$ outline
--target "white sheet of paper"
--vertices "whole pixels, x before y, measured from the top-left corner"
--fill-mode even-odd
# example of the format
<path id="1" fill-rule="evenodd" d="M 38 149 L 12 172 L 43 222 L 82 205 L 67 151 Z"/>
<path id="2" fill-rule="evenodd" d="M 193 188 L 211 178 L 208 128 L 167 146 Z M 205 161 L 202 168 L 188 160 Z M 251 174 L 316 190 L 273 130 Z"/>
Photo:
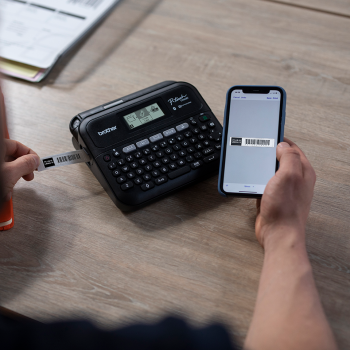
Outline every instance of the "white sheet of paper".
<path id="1" fill-rule="evenodd" d="M 0 55 L 5 58 L 41 68 L 47 68 L 54 64 L 58 57 L 79 39 L 93 24 L 120 0 L 37 0 L 33 1 L 19 0 L 0 0 Z"/>

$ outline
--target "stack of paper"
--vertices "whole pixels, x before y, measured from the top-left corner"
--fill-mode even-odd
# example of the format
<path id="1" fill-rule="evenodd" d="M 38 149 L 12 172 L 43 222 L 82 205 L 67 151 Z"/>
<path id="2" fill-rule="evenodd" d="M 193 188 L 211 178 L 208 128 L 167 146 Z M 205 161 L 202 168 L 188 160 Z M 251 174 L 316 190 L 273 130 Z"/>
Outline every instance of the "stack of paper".
<path id="1" fill-rule="evenodd" d="M 105 15 L 113 8 L 119 0 L 34 0 L 30 1 L 20 0 L 0 0 L 1 17 L 0 22 L 0 71 L 6 74 L 37 83 L 44 78 L 59 58 L 74 45 Z"/>

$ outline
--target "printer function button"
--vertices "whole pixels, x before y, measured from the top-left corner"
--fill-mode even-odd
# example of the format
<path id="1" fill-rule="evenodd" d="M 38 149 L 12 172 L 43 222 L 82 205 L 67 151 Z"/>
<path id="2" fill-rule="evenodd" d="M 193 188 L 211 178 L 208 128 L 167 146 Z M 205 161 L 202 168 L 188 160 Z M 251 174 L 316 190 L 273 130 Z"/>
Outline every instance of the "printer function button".
<path id="1" fill-rule="evenodd" d="M 144 191 L 147 191 L 153 188 L 155 187 L 153 186 L 155 186 L 153 182 L 149 181 L 151 182 L 144 183 L 146 184 L 141 185 L 141 189 Z"/>
<path id="2" fill-rule="evenodd" d="M 203 159 L 205 163 L 209 163 L 213 161 L 221 159 L 220 158 L 220 154 L 216 153 L 215 154 L 208 156 Z"/>
<path id="3" fill-rule="evenodd" d="M 111 161 L 111 156 L 109 155 L 104 155 L 103 158 L 105 162 L 107 162 Z"/>
<path id="4" fill-rule="evenodd" d="M 196 169 L 203 165 L 203 162 L 200 160 L 197 161 L 191 164 L 191 168 L 194 169 Z"/>
<path id="5" fill-rule="evenodd" d="M 163 132 L 164 137 L 167 137 L 176 133 L 176 130 L 174 128 L 170 128 L 172 129 L 169 129 Z"/>
<path id="6" fill-rule="evenodd" d="M 168 181 L 167 176 L 164 175 L 160 177 L 156 179 L 155 178 L 155 183 L 158 185 L 160 185 L 167 182 Z"/>
<path id="7" fill-rule="evenodd" d="M 113 155 L 115 155 L 113 156 L 117 158 L 120 157 L 120 152 L 116 151 L 114 151 Z"/>
<path id="8" fill-rule="evenodd" d="M 199 121 L 204 122 L 208 121 L 209 119 L 210 121 L 210 116 L 206 115 L 202 115 L 198 117 Z"/>
<path id="9" fill-rule="evenodd" d="M 121 189 L 124 191 L 129 189 L 133 187 L 134 186 L 132 182 L 130 181 L 127 182 L 122 185 L 121 184 Z"/>
<path id="10" fill-rule="evenodd" d="M 151 142 L 155 142 L 163 138 L 163 135 L 160 133 L 157 134 L 150 137 L 149 138 L 149 139 Z"/>
<path id="11" fill-rule="evenodd" d="M 142 140 L 137 142 L 136 145 L 138 148 L 141 148 L 149 144 L 149 140 L 148 139 L 144 139 Z"/>
<path id="12" fill-rule="evenodd" d="M 129 145 L 123 148 L 123 152 L 126 153 L 126 154 L 136 150 L 136 146 L 134 144 L 130 144 L 132 145 Z"/>
<path id="13" fill-rule="evenodd" d="M 189 126 L 189 124 L 187 123 L 183 123 L 181 124 L 177 126 L 176 125 L 176 130 L 179 131 L 179 132 L 184 130 L 188 128 Z"/>

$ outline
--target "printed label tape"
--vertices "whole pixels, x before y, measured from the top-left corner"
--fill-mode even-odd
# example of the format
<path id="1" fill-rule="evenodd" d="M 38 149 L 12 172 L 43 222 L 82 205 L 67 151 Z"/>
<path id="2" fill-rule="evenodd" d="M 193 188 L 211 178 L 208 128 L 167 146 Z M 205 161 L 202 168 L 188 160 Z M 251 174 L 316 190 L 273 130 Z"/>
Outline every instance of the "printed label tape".
<path id="1" fill-rule="evenodd" d="M 89 155 L 82 149 L 81 150 L 68 152 L 60 154 L 44 157 L 40 159 L 40 164 L 38 168 L 38 172 L 39 171 L 47 170 L 62 166 L 80 163 L 83 162 L 89 162 L 91 159 Z"/>

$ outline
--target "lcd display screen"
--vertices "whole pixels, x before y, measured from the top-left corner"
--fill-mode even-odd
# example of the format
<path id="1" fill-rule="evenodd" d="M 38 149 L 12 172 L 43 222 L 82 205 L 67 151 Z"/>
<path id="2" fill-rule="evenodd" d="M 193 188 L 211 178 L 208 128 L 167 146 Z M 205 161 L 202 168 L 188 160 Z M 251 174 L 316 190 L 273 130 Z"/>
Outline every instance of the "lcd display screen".
<path id="1" fill-rule="evenodd" d="M 157 103 L 153 103 L 153 104 L 145 107 L 141 109 L 124 116 L 124 118 L 130 129 L 133 129 L 140 126 L 150 122 L 165 115 L 164 113 Z"/>

